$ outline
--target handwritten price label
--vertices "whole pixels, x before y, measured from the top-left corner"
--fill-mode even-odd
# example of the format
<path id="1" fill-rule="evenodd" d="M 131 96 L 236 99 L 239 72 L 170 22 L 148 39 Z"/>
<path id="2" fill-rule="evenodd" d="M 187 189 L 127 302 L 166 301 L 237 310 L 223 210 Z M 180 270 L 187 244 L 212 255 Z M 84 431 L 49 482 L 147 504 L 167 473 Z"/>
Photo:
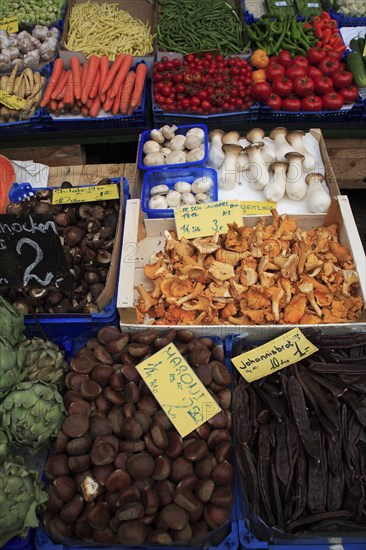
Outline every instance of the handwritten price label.
<path id="1" fill-rule="evenodd" d="M 87 187 L 76 187 L 63 189 L 61 188 L 57 188 L 53 190 L 52 200 L 52 204 L 66 204 L 84 202 L 93 202 L 103 200 L 119 199 L 119 192 L 116 184 L 110 184 L 108 185 L 103 185 Z"/>
<path id="2" fill-rule="evenodd" d="M 241 201 L 242 215 L 270 215 L 272 209 L 276 208 L 276 202 L 270 201 Z"/>
<path id="3" fill-rule="evenodd" d="M 4 90 L 0 90 L 0 103 L 1 103 L 10 109 L 19 110 L 23 109 L 26 103 L 26 100 L 19 97 L 11 94 Z"/>
<path id="4" fill-rule="evenodd" d="M 243 225 L 241 206 L 238 200 L 231 201 L 221 201 L 198 205 L 175 208 L 174 213 L 178 239 L 184 237 L 188 239 L 192 238 L 212 236 L 217 232 L 221 234 L 227 232 L 229 223 L 235 223 L 239 226 Z"/>
<path id="5" fill-rule="evenodd" d="M 183 438 L 221 411 L 221 409 L 197 377 L 192 369 L 180 353 L 174 344 L 170 344 L 135 367 L 179 433 Z"/>
<path id="6" fill-rule="evenodd" d="M 234 365 L 246 381 L 252 382 L 291 365 L 309 356 L 319 350 L 302 333 L 297 327 L 283 335 L 261 346 L 240 355 L 231 360 Z"/>
<path id="7" fill-rule="evenodd" d="M 0 30 L 4 30 L 10 34 L 13 33 L 17 33 L 19 29 L 17 16 L 14 16 L 0 20 Z"/>

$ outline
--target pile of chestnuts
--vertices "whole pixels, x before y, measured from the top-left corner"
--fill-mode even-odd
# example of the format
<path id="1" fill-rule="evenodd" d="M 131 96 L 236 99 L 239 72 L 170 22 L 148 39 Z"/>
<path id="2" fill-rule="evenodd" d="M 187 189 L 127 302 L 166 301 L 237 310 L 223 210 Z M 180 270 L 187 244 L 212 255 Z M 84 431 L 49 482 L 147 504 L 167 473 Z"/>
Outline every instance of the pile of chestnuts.
<path id="1" fill-rule="evenodd" d="M 6 286 L 0 286 L 0 295 L 12 303 L 26 314 L 59 313 L 91 314 L 99 311 L 98 298 L 104 289 L 109 270 L 119 217 L 120 203 L 119 199 L 86 203 L 66 204 L 52 204 L 52 189 L 43 189 L 37 191 L 35 195 L 22 202 L 11 202 L 5 211 L 9 214 L 25 214 L 29 213 L 51 215 L 55 221 L 73 281 L 73 290 L 69 292 L 51 288 L 35 288 L 17 289 Z M 102 179 L 97 185 L 107 185 L 111 183 L 109 179 Z M 65 181 L 61 187 L 66 188 L 72 185 Z"/>
<path id="2" fill-rule="evenodd" d="M 46 531 L 56 540 L 75 540 L 111 544 L 170 544 L 179 542 L 202 543 L 211 532 L 230 521 L 233 500 L 231 486 L 233 479 L 233 468 L 230 462 L 232 421 L 230 412 L 231 394 L 229 373 L 225 366 L 222 346 L 207 338 L 197 339 L 190 330 L 169 330 L 161 335 L 152 330 L 133 333 L 121 333 L 116 327 L 104 327 L 71 359 L 64 400 L 68 413 L 46 464 L 45 472 L 50 482 L 47 489 L 49 499 L 44 519 Z M 221 407 L 221 411 L 184 438 L 180 436 L 135 368 L 137 364 L 171 342 L 175 344 L 199 378 Z M 226 529 L 214 533 L 225 537 Z"/>

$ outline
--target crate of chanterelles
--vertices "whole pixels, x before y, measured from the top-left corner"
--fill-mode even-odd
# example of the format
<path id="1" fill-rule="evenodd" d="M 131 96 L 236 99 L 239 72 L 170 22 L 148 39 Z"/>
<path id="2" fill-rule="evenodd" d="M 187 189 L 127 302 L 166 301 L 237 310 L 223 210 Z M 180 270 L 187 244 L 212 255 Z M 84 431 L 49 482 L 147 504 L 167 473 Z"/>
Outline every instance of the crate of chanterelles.
<path id="1" fill-rule="evenodd" d="M 143 219 L 140 200 L 136 199 L 127 202 L 117 301 L 121 327 L 125 330 L 137 330 L 167 326 L 174 328 L 188 328 L 201 335 L 215 334 L 223 337 L 228 334 L 245 333 L 252 338 L 266 338 L 281 334 L 296 326 L 319 326 L 324 333 L 333 334 L 364 330 L 366 325 L 366 258 L 347 196 L 339 196 L 333 198 L 327 214 L 299 215 L 279 215 L 275 209 L 270 216 L 246 216 L 242 218 L 243 225 L 229 224 L 225 233 L 202 238 L 179 240 L 176 233 L 175 219 Z"/>

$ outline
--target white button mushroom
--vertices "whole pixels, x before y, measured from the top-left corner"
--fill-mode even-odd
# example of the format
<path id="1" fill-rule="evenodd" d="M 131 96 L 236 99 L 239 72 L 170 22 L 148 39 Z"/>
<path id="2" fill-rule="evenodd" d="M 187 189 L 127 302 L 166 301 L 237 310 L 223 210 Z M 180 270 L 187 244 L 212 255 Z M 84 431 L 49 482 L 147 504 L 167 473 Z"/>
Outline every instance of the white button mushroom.
<path id="1" fill-rule="evenodd" d="M 205 137 L 205 134 L 203 129 L 201 128 L 196 127 L 192 128 L 187 132 L 186 137 L 188 137 L 192 135 L 198 136 L 199 137 L 201 142 L 203 142 Z"/>
<path id="2" fill-rule="evenodd" d="M 161 148 L 160 144 L 155 141 L 151 140 L 149 140 L 145 142 L 143 146 L 143 151 L 145 155 L 155 152 L 159 152 Z"/>
<path id="3" fill-rule="evenodd" d="M 187 161 L 187 157 L 185 152 L 184 151 L 174 150 L 166 157 L 166 164 L 181 164 L 186 162 Z"/>
<path id="4" fill-rule="evenodd" d="M 165 164 L 165 157 L 159 152 L 154 152 L 147 154 L 144 158 L 143 162 L 145 166 L 154 166 L 162 164 Z"/>
<path id="5" fill-rule="evenodd" d="M 181 195 L 181 197 L 182 203 L 188 205 L 193 205 L 197 203 L 193 194 L 189 192 L 186 192 Z"/>
<path id="6" fill-rule="evenodd" d="M 191 135 L 187 137 L 186 136 L 185 144 L 184 144 L 187 149 L 192 150 L 200 147 L 202 143 L 202 140 L 196 135 Z"/>
<path id="7" fill-rule="evenodd" d="M 204 151 L 199 147 L 197 148 L 192 150 L 188 152 L 187 157 L 187 161 L 190 162 L 194 162 L 202 160 L 204 157 Z"/>
<path id="8" fill-rule="evenodd" d="M 204 176 L 204 177 L 197 178 L 192 184 L 192 192 L 195 193 L 206 193 L 212 188 L 214 184 L 213 180 L 209 177 L 208 176 Z"/>
<path id="9" fill-rule="evenodd" d="M 185 147 L 186 138 L 184 135 L 180 134 L 178 135 L 177 135 L 170 141 L 169 146 L 172 150 L 177 150 L 184 151 Z"/>
<path id="10" fill-rule="evenodd" d="M 175 132 L 177 129 L 177 127 L 173 125 L 171 128 L 169 125 L 164 125 L 160 130 L 166 139 L 170 140 L 174 138 L 175 134 Z"/>
<path id="11" fill-rule="evenodd" d="M 154 196 L 150 198 L 148 205 L 150 209 L 167 209 L 168 205 L 167 201 L 164 196 L 158 195 L 154 195 Z"/>
<path id="12" fill-rule="evenodd" d="M 160 153 L 164 155 L 164 157 L 166 157 L 173 151 L 170 148 L 166 147 L 162 147 L 160 151 Z"/>
<path id="13" fill-rule="evenodd" d="M 165 138 L 163 134 L 160 130 L 156 129 L 152 129 L 154 130 L 151 130 L 150 135 L 151 140 L 153 140 L 158 143 L 161 144 L 165 141 Z"/>
<path id="14" fill-rule="evenodd" d="M 174 189 L 180 193 L 190 193 L 191 189 L 191 185 L 188 182 L 184 181 L 179 181 L 174 184 Z"/>
<path id="15" fill-rule="evenodd" d="M 169 207 L 175 207 L 180 206 L 181 202 L 181 195 L 178 191 L 170 190 L 167 195 L 166 198 L 167 203 Z"/>
<path id="16" fill-rule="evenodd" d="M 164 184 L 160 184 L 160 185 L 153 186 L 150 191 L 150 195 L 151 197 L 155 195 L 165 195 L 169 192 L 169 188 L 168 186 Z"/>
<path id="17" fill-rule="evenodd" d="M 197 203 L 206 203 L 211 202 L 210 198 L 204 193 L 198 193 L 195 195 L 195 199 Z"/>

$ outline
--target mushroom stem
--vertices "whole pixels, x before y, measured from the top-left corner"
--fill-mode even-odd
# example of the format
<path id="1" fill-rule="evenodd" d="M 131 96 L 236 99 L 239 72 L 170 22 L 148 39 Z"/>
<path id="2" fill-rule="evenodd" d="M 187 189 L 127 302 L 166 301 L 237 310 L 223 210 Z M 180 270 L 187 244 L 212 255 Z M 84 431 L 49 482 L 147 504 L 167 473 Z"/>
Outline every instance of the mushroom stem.
<path id="1" fill-rule="evenodd" d="M 313 284 L 311 283 L 306 282 L 299 285 L 299 290 L 306 295 L 307 299 L 314 310 L 319 317 L 322 317 L 322 311 L 321 309 L 316 302 L 313 290 Z"/>

